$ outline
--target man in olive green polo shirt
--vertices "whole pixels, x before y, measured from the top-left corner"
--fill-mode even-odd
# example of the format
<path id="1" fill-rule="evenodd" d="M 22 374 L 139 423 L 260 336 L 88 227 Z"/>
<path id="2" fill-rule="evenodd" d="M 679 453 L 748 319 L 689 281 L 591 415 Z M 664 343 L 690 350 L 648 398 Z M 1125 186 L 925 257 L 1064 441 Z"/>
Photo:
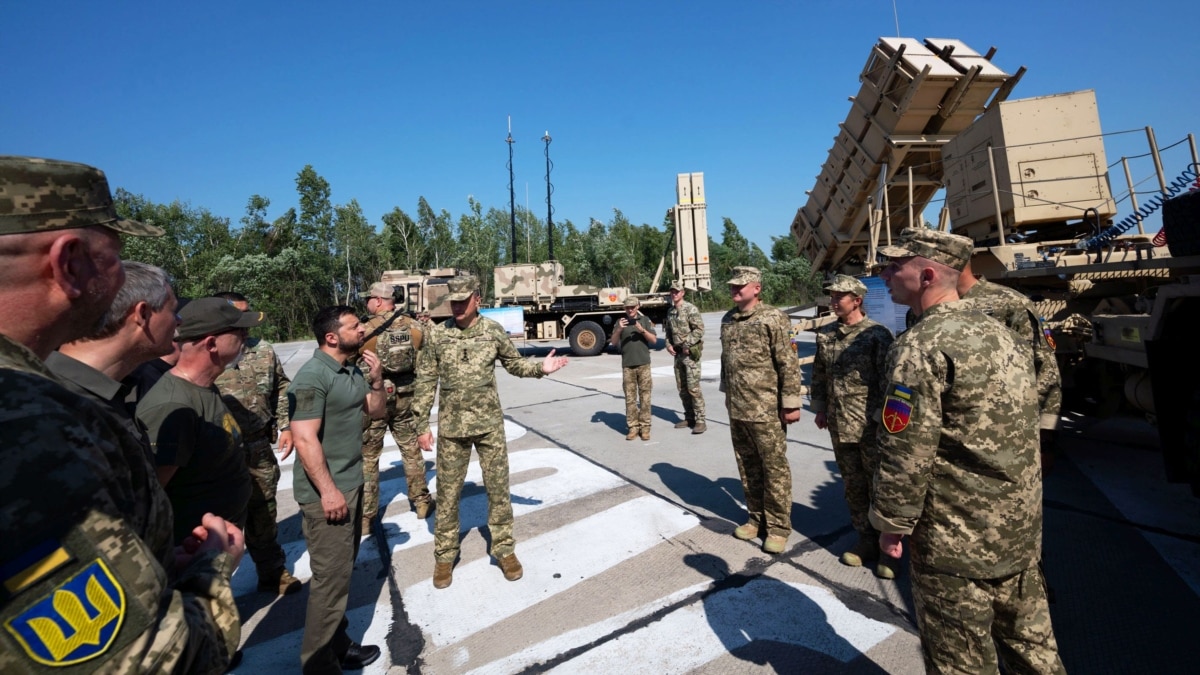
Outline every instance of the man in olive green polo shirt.
<path id="1" fill-rule="evenodd" d="M 308 544 L 312 574 L 301 654 L 303 673 L 339 673 L 344 669 L 360 669 L 376 660 L 381 652 L 377 646 L 355 644 L 347 634 L 348 621 L 345 616 L 353 567 L 361 534 L 360 515 L 363 483 L 361 434 L 363 410 L 374 419 L 382 418 L 387 410 L 380 363 L 373 352 L 364 351 L 361 362 L 369 368 L 366 377 L 349 359 L 363 346 L 365 331 L 351 306 L 332 306 L 319 311 L 312 323 L 318 346 L 312 359 L 301 367 L 288 390 L 289 412 L 299 467 L 294 470 L 294 497 L 300 506 L 303 532 Z"/>

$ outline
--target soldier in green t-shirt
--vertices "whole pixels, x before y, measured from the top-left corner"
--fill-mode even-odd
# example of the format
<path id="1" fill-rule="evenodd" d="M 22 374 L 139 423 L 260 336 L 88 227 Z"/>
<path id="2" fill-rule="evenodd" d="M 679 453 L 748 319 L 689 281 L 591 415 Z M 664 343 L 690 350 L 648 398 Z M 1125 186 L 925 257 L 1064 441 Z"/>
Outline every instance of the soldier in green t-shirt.
<path id="1" fill-rule="evenodd" d="M 650 345 L 657 343 L 657 337 L 650 319 L 639 311 L 640 301 L 635 297 L 629 296 L 624 301 L 626 316 L 621 318 L 617 327 L 613 330 L 610 342 L 620 351 L 622 363 L 622 381 L 625 400 L 627 428 L 626 440 L 632 441 L 640 435 L 642 440 L 650 440 L 652 376 L 650 362 Z"/>

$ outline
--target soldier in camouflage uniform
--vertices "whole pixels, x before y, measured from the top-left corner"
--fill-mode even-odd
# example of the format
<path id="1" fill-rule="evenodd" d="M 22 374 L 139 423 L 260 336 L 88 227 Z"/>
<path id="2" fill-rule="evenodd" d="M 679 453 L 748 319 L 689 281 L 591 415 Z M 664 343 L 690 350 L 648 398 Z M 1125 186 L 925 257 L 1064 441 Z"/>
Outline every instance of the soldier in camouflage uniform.
<path id="1" fill-rule="evenodd" d="M 246 547 L 257 568 L 258 590 L 283 595 L 299 592 L 302 583 L 285 568 L 286 557 L 278 539 L 276 492 L 281 472 L 271 447 L 278 433 L 278 448 L 285 460 L 293 450 L 292 434 L 289 428 L 287 389 L 290 382 L 271 344 L 258 338 L 248 338 L 244 346 L 241 360 L 224 371 L 214 383 L 242 431 L 246 463 L 252 480 L 252 488 L 245 531 Z M 243 312 L 250 311 L 249 301 L 243 294 L 223 291 L 215 296 L 228 300 Z"/>
<path id="2" fill-rule="evenodd" d="M 642 440 L 650 440 L 652 407 L 651 403 L 652 377 L 650 362 L 650 345 L 658 343 L 651 319 L 638 311 L 641 302 L 635 297 L 630 296 L 624 300 L 625 314 L 611 333 L 610 343 L 620 351 L 622 363 L 622 382 L 625 401 L 627 428 L 626 441 L 632 441 L 640 435 Z"/>
<path id="3" fill-rule="evenodd" d="M 123 281 L 119 234 L 159 236 L 161 229 L 117 217 L 104 174 L 89 166 L 52 160 L 0 156 L 0 304 L 7 309 L 0 313 L 0 448 L 6 461 L 0 479 L 0 572 L 0 602 L 0 672 L 43 672 L 72 663 L 73 671 L 140 672 L 223 672 L 240 642 L 240 623 L 229 580 L 242 555 L 241 532 L 209 513 L 178 552 L 172 545 L 172 509 L 142 442 L 116 416 L 89 398 L 66 390 L 42 363 L 52 350 L 97 328 Z"/>
<path id="4" fill-rule="evenodd" d="M 735 267 L 729 283 L 732 297 L 737 307 L 726 313 L 721 319 L 721 340 L 722 344 L 720 390 L 725 393 L 732 441 L 746 498 L 748 521 L 734 530 L 734 536 L 744 541 L 763 536 L 763 551 L 774 554 L 783 552 L 791 530 L 790 512 L 792 479 L 786 453 L 786 426 L 800 419 L 801 389 L 799 364 L 791 347 L 791 323 L 781 311 L 760 301 L 761 272 L 755 267 Z"/>
<path id="5" fill-rule="evenodd" d="M 366 427 L 363 433 L 363 532 L 369 532 L 371 523 L 379 513 L 379 462 L 382 452 L 385 434 L 389 429 L 401 453 L 405 470 L 409 498 L 414 512 L 419 519 L 425 519 L 434 510 L 426 479 L 425 461 L 417 444 L 412 411 L 416 359 L 426 331 L 419 322 L 396 310 L 393 285 L 377 281 L 363 297 L 367 297 L 367 308 L 371 315 L 365 323 L 368 339 L 363 349 L 374 351 L 383 365 L 384 386 L 387 393 L 387 416 L 379 420 L 364 419 Z"/>
<path id="6" fill-rule="evenodd" d="M 811 404 L 817 428 L 829 430 L 836 461 L 842 476 L 846 501 L 851 515 L 851 523 L 860 536 L 855 546 L 841 555 L 841 562 L 851 566 L 861 566 L 863 562 L 879 558 L 878 534 L 868 521 L 871 493 L 871 483 L 877 459 L 875 434 L 883 397 L 883 369 L 894 337 L 887 328 L 867 317 L 863 310 L 863 301 L 868 289 L 859 279 L 845 275 L 837 275 L 824 289 L 831 295 L 831 306 L 839 321 L 821 328 L 816 334 L 816 353 L 812 371 Z M 895 578 L 894 562 L 885 558 L 876 566 L 876 576 L 887 579 Z"/>
<path id="7" fill-rule="evenodd" d="M 869 520 L 879 531 L 882 552 L 899 558 L 903 536 L 910 536 L 913 591 L 925 665 L 929 673 L 998 673 L 998 654 L 1008 672 L 1065 673 L 1058 655 L 1039 561 L 1042 532 L 1042 489 L 1037 436 L 1038 401 L 1030 347 L 1006 328 L 958 302 L 956 281 L 972 250 L 970 239 L 933 230 L 907 230 L 897 244 L 880 250 L 891 261 L 881 274 L 895 302 L 910 306 L 919 318 L 916 324 L 897 339 L 888 357 L 888 381 L 879 434 L 880 456 Z"/>
<path id="8" fill-rule="evenodd" d="M 703 346 L 704 328 L 702 316 L 696 306 L 684 300 L 685 288 L 682 282 L 676 281 L 670 286 L 672 306 L 668 311 L 665 327 L 667 351 L 674 356 L 674 374 L 684 411 L 684 419 L 676 424 L 675 428 L 692 428 L 693 435 L 706 432 L 706 417 L 705 404 L 701 387 L 701 371 L 700 362 Z"/>
<path id="9" fill-rule="evenodd" d="M 515 554 L 506 439 L 494 372 L 496 360 L 513 376 L 541 378 L 567 365 L 567 358 L 555 356 L 553 349 L 540 364 L 522 358 L 500 324 L 479 314 L 479 284 L 476 277 L 468 275 L 451 279 L 449 286 L 453 318 L 435 326 L 419 354 L 413 407 L 421 450 L 430 451 L 434 447 L 429 418 L 440 385 L 437 464 L 438 502 L 435 524 L 435 566 L 433 580 L 435 588 L 446 588 L 452 583 L 452 569 L 459 552 L 460 526 L 459 503 L 473 445 L 478 454 L 488 499 L 488 523 L 491 539 L 491 555 L 496 558 L 507 580 L 516 581 L 524 572 Z"/>

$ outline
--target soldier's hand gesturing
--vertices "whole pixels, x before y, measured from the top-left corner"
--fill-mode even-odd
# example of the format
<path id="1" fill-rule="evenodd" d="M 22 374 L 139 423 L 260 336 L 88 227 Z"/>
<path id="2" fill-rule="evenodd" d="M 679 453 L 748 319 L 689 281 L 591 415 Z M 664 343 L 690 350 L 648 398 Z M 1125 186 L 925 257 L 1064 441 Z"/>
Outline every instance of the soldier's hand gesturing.
<path id="1" fill-rule="evenodd" d="M 565 357 L 555 357 L 555 350 L 553 348 L 543 361 L 542 366 L 542 372 L 546 374 L 550 374 L 564 367 L 568 364 L 568 359 Z"/>

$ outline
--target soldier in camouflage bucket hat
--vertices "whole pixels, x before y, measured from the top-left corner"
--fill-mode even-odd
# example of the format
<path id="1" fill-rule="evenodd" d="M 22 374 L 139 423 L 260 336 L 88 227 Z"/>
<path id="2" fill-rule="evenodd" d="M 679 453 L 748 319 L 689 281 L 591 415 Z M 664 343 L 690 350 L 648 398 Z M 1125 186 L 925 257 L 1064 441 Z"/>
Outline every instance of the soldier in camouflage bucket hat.
<path id="1" fill-rule="evenodd" d="M 6 591 L 0 601 L 0 620 L 9 630 L 0 631 L 0 672 L 28 672 L 71 663 L 82 669 L 118 672 L 169 671 L 221 672 L 226 668 L 240 641 L 240 622 L 229 580 L 242 555 L 241 532 L 210 514 L 205 516 L 178 558 L 173 545 L 171 508 L 139 439 L 112 414 L 87 397 L 66 390 L 41 361 L 62 343 L 86 336 L 97 329 L 124 280 L 118 233 L 151 235 L 162 231 L 117 217 L 103 172 L 81 164 L 32 158 L 0 157 L 0 307 L 0 406 L 0 447 L 5 451 L 5 470 L 0 476 L 0 563 Z M 63 608 L 86 597 L 93 613 L 63 612 Z M 65 639 L 61 626 L 94 639 Z"/>
<path id="2" fill-rule="evenodd" d="M 1042 536 L 1042 483 L 1038 457 L 1038 401 L 1030 349 L 1002 324 L 960 303 L 957 291 L 962 247 L 939 232 L 939 240 L 916 256 L 911 241 L 903 245 L 907 255 L 893 258 L 881 275 L 895 301 L 908 305 L 920 319 L 897 339 L 887 358 L 885 395 L 878 434 L 880 454 L 869 515 L 870 524 L 881 532 L 879 541 L 883 554 L 899 558 L 903 549 L 902 539 L 909 536 L 913 594 L 926 669 L 930 672 L 997 672 L 1000 659 L 1008 672 L 1065 673 L 1058 653 L 1039 562 Z M 942 264 L 925 255 L 944 256 Z"/>

